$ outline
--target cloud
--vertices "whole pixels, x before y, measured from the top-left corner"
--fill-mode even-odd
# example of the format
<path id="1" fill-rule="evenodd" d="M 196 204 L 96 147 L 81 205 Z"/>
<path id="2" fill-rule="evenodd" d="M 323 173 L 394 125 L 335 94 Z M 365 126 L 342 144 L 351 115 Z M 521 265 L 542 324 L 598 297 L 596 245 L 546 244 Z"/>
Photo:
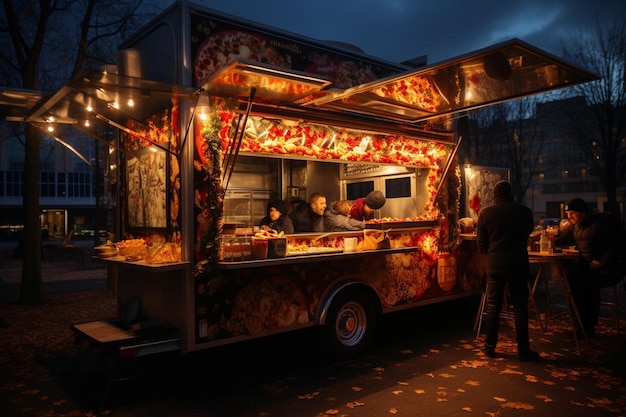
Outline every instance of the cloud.
<path id="1" fill-rule="evenodd" d="M 504 2 L 500 0 L 475 0 L 471 2 L 459 2 L 455 0 L 426 1 L 422 0 L 317 0 L 313 2 L 302 2 L 290 0 L 273 0 L 269 2 L 254 0 L 233 0 L 222 2 L 195 0 L 196 4 L 311 38 L 346 42 L 360 47 L 368 54 L 390 61 L 399 62 L 423 55 L 428 55 L 429 63 L 444 61 L 512 38 L 519 38 L 556 55 L 560 52 L 560 46 L 571 35 L 593 24 L 596 19 L 605 19 L 615 16 L 626 16 L 626 2 L 622 0 L 529 0 L 522 2 Z"/>

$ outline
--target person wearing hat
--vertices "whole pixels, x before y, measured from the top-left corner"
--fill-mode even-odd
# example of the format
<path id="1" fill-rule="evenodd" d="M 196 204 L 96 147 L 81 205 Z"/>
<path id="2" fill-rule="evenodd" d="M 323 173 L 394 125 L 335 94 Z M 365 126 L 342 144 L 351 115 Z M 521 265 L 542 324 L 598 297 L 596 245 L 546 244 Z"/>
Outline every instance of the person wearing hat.
<path id="1" fill-rule="evenodd" d="M 610 216 L 594 211 L 580 198 L 574 198 L 565 203 L 564 209 L 569 223 L 568 227 L 562 227 L 556 240 L 557 245 L 575 244 L 578 250 L 578 258 L 567 274 L 568 281 L 584 328 L 584 334 L 580 329 L 576 329 L 578 336 L 595 337 L 595 328 L 599 315 L 601 299 L 600 288 L 607 286 L 614 285 L 622 276 L 617 267 L 617 251 L 620 227 Z"/>
<path id="2" fill-rule="evenodd" d="M 500 314 L 506 289 L 508 287 L 514 309 L 514 316 L 518 356 L 521 361 L 534 361 L 540 358 L 538 353 L 530 349 L 528 319 L 529 279 L 530 271 L 527 247 L 527 240 L 533 229 L 534 221 L 531 209 L 523 205 L 514 202 L 511 184 L 506 181 L 499 181 L 492 189 L 494 204 L 481 210 L 477 223 L 477 241 L 479 250 L 486 255 L 486 305 L 484 354 L 489 357 L 495 357 L 500 321 Z"/>
<path id="3" fill-rule="evenodd" d="M 269 202 L 267 206 L 267 215 L 261 220 L 260 225 L 261 229 L 270 231 L 272 230 L 279 233 L 282 232 L 285 234 L 294 234 L 294 226 L 290 218 L 287 214 L 288 208 L 288 204 L 283 200 L 277 199 Z"/>
<path id="4" fill-rule="evenodd" d="M 364 221 L 373 218 L 374 212 L 383 207 L 386 202 L 386 199 L 382 191 L 374 190 L 367 194 L 367 196 L 353 200 L 350 212 L 350 217 L 359 221 Z"/>

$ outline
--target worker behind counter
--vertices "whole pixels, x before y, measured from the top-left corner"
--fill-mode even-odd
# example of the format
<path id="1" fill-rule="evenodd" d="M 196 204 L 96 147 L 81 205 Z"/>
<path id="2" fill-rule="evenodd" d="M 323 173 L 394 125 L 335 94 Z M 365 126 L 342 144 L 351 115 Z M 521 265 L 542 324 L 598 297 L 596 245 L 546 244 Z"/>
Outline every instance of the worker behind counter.
<path id="1" fill-rule="evenodd" d="M 327 206 L 327 201 L 326 196 L 318 192 L 310 194 L 309 200 L 307 204 L 300 204 L 293 209 L 289 215 L 293 225 L 295 233 L 318 232 L 324 232 L 324 223 L 323 216 Z"/>
<path id="2" fill-rule="evenodd" d="M 373 190 L 365 197 L 363 197 L 353 200 L 350 215 L 353 219 L 363 221 L 372 219 L 375 211 L 383 207 L 386 202 L 386 198 L 382 192 L 377 190 Z"/>
<path id="3" fill-rule="evenodd" d="M 352 205 L 350 201 L 346 200 L 338 200 L 332 204 L 332 208 L 326 210 L 324 214 L 324 228 L 326 232 L 353 231 L 363 230 L 365 227 L 365 220 L 358 220 L 351 218 L 350 213 Z"/>
<path id="4" fill-rule="evenodd" d="M 278 233 L 282 232 L 285 234 L 290 234 L 294 233 L 294 226 L 290 218 L 287 213 L 288 209 L 288 204 L 283 200 L 277 199 L 269 202 L 267 206 L 267 212 L 265 217 L 260 221 L 260 229 L 268 231 L 274 231 Z"/>

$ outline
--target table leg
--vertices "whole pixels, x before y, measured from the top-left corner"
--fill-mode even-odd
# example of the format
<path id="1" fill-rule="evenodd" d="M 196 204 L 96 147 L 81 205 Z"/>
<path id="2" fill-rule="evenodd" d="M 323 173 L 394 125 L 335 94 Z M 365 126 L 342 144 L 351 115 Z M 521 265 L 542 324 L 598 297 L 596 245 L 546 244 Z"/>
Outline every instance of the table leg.
<path id="1" fill-rule="evenodd" d="M 588 341 L 588 338 L 584 327 L 570 287 L 567 278 L 564 265 L 558 261 L 557 266 L 559 274 L 559 280 L 561 284 L 566 300 L 568 306 L 569 312 L 571 318 L 574 336 L 578 348 L 579 347 L 574 320 L 576 321 L 584 339 Z"/>

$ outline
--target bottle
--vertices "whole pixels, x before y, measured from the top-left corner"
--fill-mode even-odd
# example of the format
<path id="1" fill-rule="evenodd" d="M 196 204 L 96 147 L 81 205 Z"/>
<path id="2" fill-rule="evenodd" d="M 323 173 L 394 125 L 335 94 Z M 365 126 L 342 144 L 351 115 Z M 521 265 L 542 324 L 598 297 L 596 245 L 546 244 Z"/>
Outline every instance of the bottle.
<path id="1" fill-rule="evenodd" d="M 540 253 L 550 253 L 550 242 L 549 238 L 545 229 L 542 229 L 540 237 Z"/>

